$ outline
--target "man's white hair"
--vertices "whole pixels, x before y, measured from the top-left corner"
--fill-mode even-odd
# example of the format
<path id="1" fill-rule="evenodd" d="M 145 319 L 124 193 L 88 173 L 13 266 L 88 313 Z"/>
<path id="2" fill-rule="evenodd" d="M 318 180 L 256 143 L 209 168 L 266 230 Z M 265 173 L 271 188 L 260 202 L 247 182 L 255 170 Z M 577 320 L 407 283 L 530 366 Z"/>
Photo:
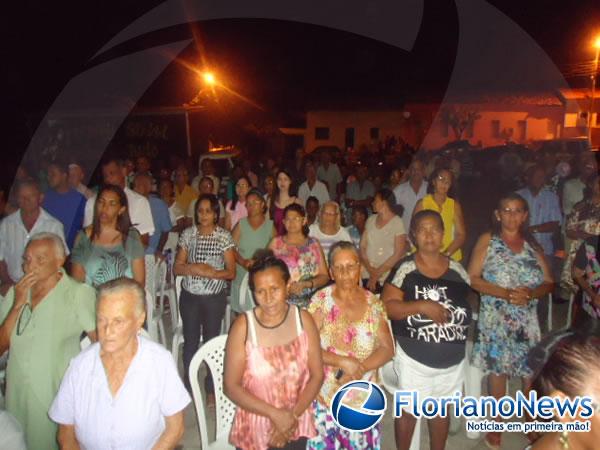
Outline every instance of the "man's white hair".
<path id="1" fill-rule="evenodd" d="M 98 303 L 107 295 L 119 293 L 125 291 L 133 293 L 135 300 L 135 310 L 138 317 L 145 313 L 145 300 L 146 290 L 136 281 L 126 277 L 121 277 L 104 283 L 98 287 L 98 293 L 97 295 Z"/>
<path id="2" fill-rule="evenodd" d="M 41 241 L 47 241 L 53 244 L 55 252 L 55 256 L 60 259 L 66 258 L 66 251 L 64 243 L 61 237 L 54 233 L 48 232 L 39 232 L 32 235 L 26 246 L 26 249 L 32 242 Z"/>

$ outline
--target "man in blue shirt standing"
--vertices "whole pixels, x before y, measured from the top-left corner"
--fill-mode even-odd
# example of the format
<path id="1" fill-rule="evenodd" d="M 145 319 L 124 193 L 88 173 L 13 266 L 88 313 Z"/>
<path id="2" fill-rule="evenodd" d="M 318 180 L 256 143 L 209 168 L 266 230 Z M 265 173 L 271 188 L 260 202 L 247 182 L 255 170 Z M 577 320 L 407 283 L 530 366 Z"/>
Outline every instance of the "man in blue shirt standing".
<path id="1" fill-rule="evenodd" d="M 529 212 L 529 231 L 536 239 L 543 249 L 547 263 L 551 268 L 554 279 L 558 279 L 560 272 L 560 260 L 555 255 L 554 235 L 560 230 L 562 219 L 562 214 L 558 196 L 550 190 L 543 188 L 546 180 L 546 170 L 541 166 L 533 166 L 527 172 L 527 187 L 516 192 L 527 201 Z M 544 300 L 538 303 L 538 317 L 546 317 L 548 305 Z"/>
<path id="2" fill-rule="evenodd" d="M 57 219 L 63 224 L 65 239 L 69 249 L 71 251 L 76 235 L 82 228 L 86 198 L 78 191 L 70 187 L 68 176 L 69 175 L 68 166 L 59 161 L 53 161 L 48 167 L 47 175 L 49 188 L 45 193 L 42 207 L 51 215 Z"/>
<path id="3" fill-rule="evenodd" d="M 134 179 L 134 191 L 148 199 L 155 228 L 154 233 L 149 236 L 149 241 L 145 251 L 145 255 L 162 255 L 162 251 L 168 237 L 169 232 L 173 226 L 170 218 L 168 206 L 160 197 L 154 195 L 150 195 L 152 188 L 152 179 L 150 175 L 146 173 L 138 173 Z"/>

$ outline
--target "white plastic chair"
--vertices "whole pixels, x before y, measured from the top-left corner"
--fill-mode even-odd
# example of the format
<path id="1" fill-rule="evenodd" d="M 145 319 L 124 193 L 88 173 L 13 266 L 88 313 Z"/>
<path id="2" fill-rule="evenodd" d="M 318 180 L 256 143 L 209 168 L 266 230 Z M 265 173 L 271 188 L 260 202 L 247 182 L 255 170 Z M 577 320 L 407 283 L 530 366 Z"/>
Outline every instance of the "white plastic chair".
<path id="1" fill-rule="evenodd" d="M 165 260 L 160 260 L 157 266 L 156 275 L 156 283 L 157 289 L 156 294 L 159 298 L 159 302 L 161 310 L 164 316 L 165 309 L 164 306 L 164 300 L 166 296 L 169 305 L 171 325 L 172 330 L 176 328 L 178 321 L 178 299 L 174 283 L 169 281 L 170 279 L 169 267 Z"/>
<path id="2" fill-rule="evenodd" d="M 210 340 L 200 347 L 192 359 L 189 369 L 189 376 L 196 413 L 202 450 L 212 449 L 217 450 L 235 448 L 228 443 L 228 438 L 235 413 L 236 407 L 225 395 L 223 391 L 223 377 L 225 348 L 227 335 L 221 335 Z M 206 376 L 211 376 L 214 384 L 216 406 L 216 432 L 215 441 L 209 443 L 207 420 L 204 404 L 203 394 L 200 388 L 198 377 L 199 370 L 203 362 L 207 363 L 210 373 Z"/>
<path id="3" fill-rule="evenodd" d="M 243 311 L 246 311 L 255 308 L 255 301 L 252 292 L 249 287 L 249 275 L 247 272 L 240 283 L 239 294 L 239 298 L 238 303 L 241 307 Z"/>
<path id="4" fill-rule="evenodd" d="M 164 304 L 161 298 L 158 307 L 156 302 L 158 290 L 158 281 L 159 283 L 158 273 L 161 261 L 157 262 L 154 255 L 145 255 L 144 261 L 145 263 L 146 315 L 147 328 L 150 334 L 155 341 L 160 343 L 166 347 L 166 337 L 163 320 L 164 308 Z"/>
<path id="5" fill-rule="evenodd" d="M 176 366 L 178 365 L 179 355 L 179 348 L 183 343 L 183 326 L 180 311 L 179 305 L 179 301 L 181 293 L 181 289 L 182 277 L 175 277 L 175 288 L 177 308 L 177 321 L 176 325 L 173 329 L 172 346 L 172 355 L 174 359 Z"/>

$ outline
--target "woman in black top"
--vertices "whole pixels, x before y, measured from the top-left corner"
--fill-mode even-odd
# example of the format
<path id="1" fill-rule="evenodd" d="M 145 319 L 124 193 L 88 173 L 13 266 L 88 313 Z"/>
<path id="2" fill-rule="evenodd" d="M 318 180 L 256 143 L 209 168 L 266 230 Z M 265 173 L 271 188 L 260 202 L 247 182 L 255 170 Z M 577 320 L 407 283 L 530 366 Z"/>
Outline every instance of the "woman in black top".
<path id="1" fill-rule="evenodd" d="M 471 311 L 467 299 L 469 278 L 462 266 L 441 253 L 444 229 L 442 217 L 436 211 L 424 210 L 413 215 L 410 227 L 410 237 L 417 249 L 416 253 L 404 259 L 390 275 L 385 284 L 382 296 L 389 317 L 392 321 L 394 334 L 397 343 L 394 364 L 398 369 L 401 390 L 416 390 L 422 400 L 426 396 L 438 397 L 451 396 L 462 389 L 467 330 L 471 319 Z M 409 450 L 416 418 L 404 410 L 402 416 L 395 421 L 397 448 Z M 431 450 L 443 450 L 448 434 L 449 418 L 437 417 L 429 420 L 430 446 Z"/>

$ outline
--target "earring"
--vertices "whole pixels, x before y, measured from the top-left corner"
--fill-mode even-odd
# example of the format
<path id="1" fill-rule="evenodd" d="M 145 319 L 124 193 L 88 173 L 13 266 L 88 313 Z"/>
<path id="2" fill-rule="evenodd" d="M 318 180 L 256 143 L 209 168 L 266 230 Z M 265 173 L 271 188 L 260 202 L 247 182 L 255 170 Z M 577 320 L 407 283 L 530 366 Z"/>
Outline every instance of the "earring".
<path id="1" fill-rule="evenodd" d="M 559 441 L 563 450 L 567 450 L 570 448 L 568 438 L 568 431 L 564 430 L 559 437 Z"/>

